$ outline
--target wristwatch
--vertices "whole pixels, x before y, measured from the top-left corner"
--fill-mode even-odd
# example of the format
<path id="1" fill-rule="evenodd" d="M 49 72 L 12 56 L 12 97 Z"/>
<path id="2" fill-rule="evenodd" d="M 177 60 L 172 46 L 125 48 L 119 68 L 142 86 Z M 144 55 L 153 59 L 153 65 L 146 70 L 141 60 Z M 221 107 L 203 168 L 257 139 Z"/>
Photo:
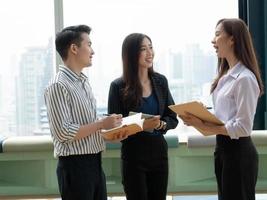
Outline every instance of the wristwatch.
<path id="1" fill-rule="evenodd" d="M 154 129 L 158 130 L 165 130 L 167 126 L 167 123 L 164 121 L 160 120 L 160 122 L 159 126 Z"/>
<path id="2" fill-rule="evenodd" d="M 164 121 L 160 121 L 162 122 L 162 128 L 160 129 L 165 130 L 167 126 L 167 123 Z"/>

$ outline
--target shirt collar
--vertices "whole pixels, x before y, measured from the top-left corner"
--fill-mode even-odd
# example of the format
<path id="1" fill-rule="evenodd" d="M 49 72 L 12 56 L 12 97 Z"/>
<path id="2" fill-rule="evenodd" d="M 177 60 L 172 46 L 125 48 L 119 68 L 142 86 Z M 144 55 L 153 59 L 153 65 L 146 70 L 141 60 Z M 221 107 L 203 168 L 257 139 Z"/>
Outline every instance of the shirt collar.
<path id="1" fill-rule="evenodd" d="M 80 75 L 77 74 L 73 71 L 67 67 L 62 65 L 60 65 L 59 70 L 60 71 L 64 73 L 73 81 L 77 81 L 81 80 L 83 83 L 86 79 L 87 80 L 88 77 L 87 77 L 82 71 Z"/>
<path id="2" fill-rule="evenodd" d="M 240 63 L 242 62 L 238 62 L 233 68 L 228 71 L 227 75 L 233 77 L 235 79 L 237 79 L 240 74 L 244 69 L 244 66 Z"/>

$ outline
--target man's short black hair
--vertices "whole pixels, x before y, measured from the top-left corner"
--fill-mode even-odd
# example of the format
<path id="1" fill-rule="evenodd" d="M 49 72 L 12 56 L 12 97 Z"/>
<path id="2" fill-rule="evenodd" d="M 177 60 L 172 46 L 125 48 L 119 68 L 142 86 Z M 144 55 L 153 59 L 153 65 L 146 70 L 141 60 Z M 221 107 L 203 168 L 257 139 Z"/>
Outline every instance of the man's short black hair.
<path id="1" fill-rule="evenodd" d="M 90 34 L 91 30 L 91 29 L 89 26 L 85 25 L 78 25 L 76 26 L 70 26 L 65 28 L 60 32 L 57 33 L 55 43 L 57 52 L 58 52 L 63 60 L 66 60 L 68 55 L 68 50 L 71 44 L 75 44 L 79 47 L 82 40 L 82 36 L 81 38 L 82 33 L 85 33 Z"/>

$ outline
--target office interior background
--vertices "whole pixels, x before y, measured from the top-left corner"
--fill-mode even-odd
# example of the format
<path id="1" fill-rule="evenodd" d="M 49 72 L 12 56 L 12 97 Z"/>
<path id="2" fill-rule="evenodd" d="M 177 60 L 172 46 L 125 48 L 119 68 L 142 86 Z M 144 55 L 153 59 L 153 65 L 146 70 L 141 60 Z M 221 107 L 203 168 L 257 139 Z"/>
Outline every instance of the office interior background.
<path id="1" fill-rule="evenodd" d="M 216 74 L 217 60 L 216 54 L 211 43 L 217 21 L 222 18 L 235 18 L 239 17 L 246 21 L 252 34 L 264 81 L 266 76 L 267 40 L 267 2 L 262 0 L 150 0 L 24 0 L 10 0 L 1 2 L 0 13 L 2 44 L 0 50 L 1 59 L 0 78 L 0 139 L 15 136 L 31 136 L 50 135 L 43 95 L 44 88 L 57 71 L 59 66 L 62 62 L 55 50 L 54 41 L 56 32 L 69 25 L 85 24 L 92 27 L 91 38 L 94 51 L 93 65 L 84 71 L 88 76 L 95 96 L 97 100 L 97 111 L 99 115 L 107 112 L 107 104 L 109 85 L 113 80 L 122 74 L 121 51 L 122 40 L 130 33 L 137 32 L 144 33 L 151 37 L 155 52 L 154 69 L 167 77 L 172 95 L 176 104 L 194 100 L 200 101 L 208 106 L 212 106 L 211 97 L 209 93 L 211 83 Z M 254 126 L 254 130 L 266 130 L 266 99 L 265 94 L 259 101 Z M 194 128 L 189 128 L 180 123 L 176 130 L 170 130 L 168 134 L 176 134 L 184 141 L 189 133 L 195 133 Z"/>

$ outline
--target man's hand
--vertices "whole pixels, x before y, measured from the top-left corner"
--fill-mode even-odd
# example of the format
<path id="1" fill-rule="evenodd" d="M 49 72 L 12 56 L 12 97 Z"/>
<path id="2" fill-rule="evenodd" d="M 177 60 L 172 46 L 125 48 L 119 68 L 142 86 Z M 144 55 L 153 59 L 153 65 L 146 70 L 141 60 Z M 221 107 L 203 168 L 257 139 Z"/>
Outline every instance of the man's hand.
<path id="1" fill-rule="evenodd" d="M 120 114 L 113 114 L 111 115 L 106 117 L 100 120 L 101 122 L 101 128 L 104 129 L 109 129 L 114 128 L 121 125 L 122 121 L 122 115 Z"/>

